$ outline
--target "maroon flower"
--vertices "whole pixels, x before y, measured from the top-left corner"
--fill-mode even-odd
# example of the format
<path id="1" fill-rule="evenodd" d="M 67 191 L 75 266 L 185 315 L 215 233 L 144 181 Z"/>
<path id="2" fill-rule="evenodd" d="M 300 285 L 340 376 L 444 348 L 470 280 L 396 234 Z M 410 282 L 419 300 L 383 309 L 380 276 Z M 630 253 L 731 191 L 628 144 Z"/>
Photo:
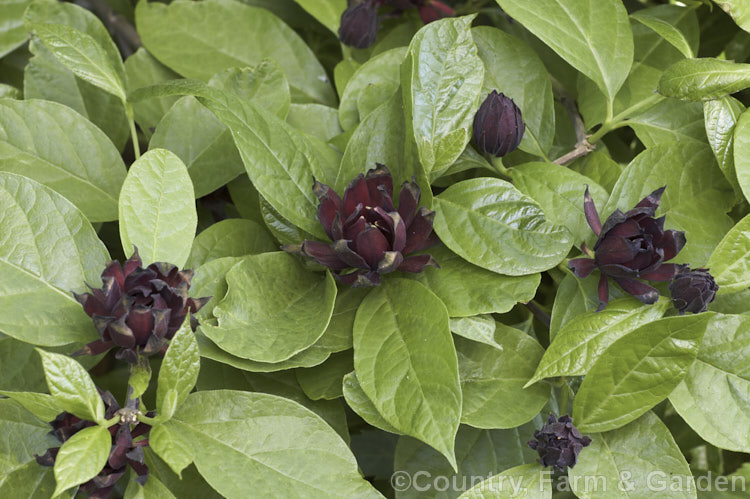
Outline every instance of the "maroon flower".
<path id="1" fill-rule="evenodd" d="M 584 198 L 584 210 L 588 223 L 598 238 L 594 247 L 594 258 L 577 258 L 569 261 L 569 265 L 577 277 L 585 278 L 597 267 L 600 271 L 599 291 L 600 311 L 609 301 L 608 278 L 612 278 L 627 292 L 647 304 L 653 304 L 658 300 L 659 294 L 655 288 L 638 280 L 643 279 L 654 281 L 670 281 L 677 273 L 679 265 L 664 263 L 676 256 L 685 244 L 684 232 L 663 229 L 665 217 L 653 219 L 665 187 L 654 191 L 642 200 L 631 210 L 625 213 L 615 210 L 602 226 L 593 200 L 587 187 Z M 584 244 L 584 251 L 590 253 Z"/>
<path id="2" fill-rule="evenodd" d="M 133 255 L 122 265 L 116 261 L 110 262 L 101 275 L 103 283 L 102 289 L 92 289 L 92 293 L 75 294 L 76 299 L 82 304 L 86 313 L 93 319 L 101 339 L 89 344 L 77 353 L 95 355 L 116 346 L 121 348 L 116 357 L 132 363 L 137 362 L 138 354 L 149 355 L 159 352 L 166 347 L 166 343 L 180 327 L 187 313 L 195 314 L 210 298 L 193 299 L 188 296 L 192 274 L 191 270 L 180 271 L 176 266 L 162 262 L 153 263 L 144 269 L 136 248 Z"/>
<path id="3" fill-rule="evenodd" d="M 342 14 L 338 33 L 340 41 L 346 45 L 361 49 L 369 47 L 375 42 L 378 30 L 378 18 L 377 11 L 373 4 L 370 0 L 365 0 L 364 2 L 351 4 Z"/>
<path id="4" fill-rule="evenodd" d="M 547 423 L 541 429 L 534 432 L 534 439 L 528 442 L 529 446 L 540 454 L 540 462 L 544 467 L 552 466 L 562 472 L 568 467 L 573 468 L 577 462 L 578 456 L 582 449 L 591 444 L 591 438 L 587 436 L 582 436 L 578 429 L 572 424 L 572 420 L 567 414 L 558 419 L 551 413 Z"/>
<path id="5" fill-rule="evenodd" d="M 128 420 L 114 425 L 109 428 L 112 439 L 112 445 L 109 457 L 105 466 L 95 477 L 80 486 L 80 489 L 87 493 L 90 499 L 105 499 L 109 495 L 117 481 L 125 474 L 129 465 L 137 473 L 136 481 L 142 485 L 147 481 L 149 471 L 144 459 L 143 447 L 148 446 L 148 439 L 134 440 L 148 432 L 151 427 L 143 423 L 135 422 L 135 426 L 131 427 L 132 421 Z M 81 419 L 67 412 L 62 412 L 55 420 L 50 423 L 53 429 L 50 433 L 63 443 L 84 428 L 96 425 L 94 422 Z M 110 392 L 99 392 L 105 404 L 106 408 L 105 418 L 110 419 L 120 412 L 120 407 Z M 42 456 L 35 455 L 37 462 L 44 466 L 53 466 L 60 447 L 49 448 Z M 139 400 L 129 400 L 126 408 L 132 413 L 138 410 Z"/>
<path id="6" fill-rule="evenodd" d="M 339 281 L 356 287 L 379 285 L 381 274 L 387 274 L 396 270 L 418 274 L 428 265 L 438 267 L 437 262 L 428 254 L 404 257 L 409 254 L 426 248 L 438 241 L 431 230 L 435 213 L 422 207 L 417 210 L 421 191 L 414 180 L 403 183 L 399 195 L 398 210 L 393 206 L 393 179 L 386 166 L 377 163 L 377 168 L 369 170 L 366 175 L 359 174 L 345 190 L 343 200 L 330 187 L 315 180 L 313 189 L 320 202 L 318 210 L 319 220 L 333 243 L 305 240 L 301 245 L 285 246 L 284 250 L 309 256 L 332 270 Z"/>
<path id="7" fill-rule="evenodd" d="M 481 153 L 498 157 L 502 157 L 516 149 L 521 142 L 525 129 L 521 111 L 512 100 L 503 94 L 493 90 L 479 107 L 473 122 L 473 135 L 475 144 Z"/>
<path id="8" fill-rule="evenodd" d="M 419 2 L 418 8 L 420 17 L 425 24 L 447 17 L 451 17 L 455 16 L 455 11 L 450 7 L 442 2 L 435 0 L 424 1 Z"/>
<path id="9" fill-rule="evenodd" d="M 714 299 L 719 287 L 716 283 L 712 275 L 704 268 L 695 269 L 691 270 L 688 265 L 682 265 L 673 280 L 669 286 L 674 306 L 682 316 L 687 311 L 694 313 L 700 313 L 706 311 L 708 306 Z"/>

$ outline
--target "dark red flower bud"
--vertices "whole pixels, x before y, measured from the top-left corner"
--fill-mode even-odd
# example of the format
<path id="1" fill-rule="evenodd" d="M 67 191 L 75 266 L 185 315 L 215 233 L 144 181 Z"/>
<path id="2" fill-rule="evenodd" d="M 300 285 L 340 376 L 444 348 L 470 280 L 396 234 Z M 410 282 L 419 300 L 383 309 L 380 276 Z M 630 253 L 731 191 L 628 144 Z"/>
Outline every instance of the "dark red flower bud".
<path id="1" fill-rule="evenodd" d="M 578 456 L 582 449 L 591 444 L 591 437 L 583 436 L 573 424 L 571 418 L 566 415 L 558 419 L 551 413 L 547 423 L 541 429 L 534 432 L 534 440 L 529 441 L 528 445 L 539 453 L 540 457 L 539 461 L 544 467 L 552 466 L 562 472 L 568 467 L 573 468 L 577 462 Z"/>
<path id="2" fill-rule="evenodd" d="M 162 262 L 153 263 L 144 269 L 136 248 L 133 255 L 122 265 L 116 261 L 110 262 L 101 275 L 103 284 L 101 289 L 92 289 L 92 293 L 76 294 L 76 298 L 83 306 L 86 313 L 93 319 L 101 339 L 89 344 L 76 354 L 98 354 L 116 346 L 120 348 L 116 357 L 132 363 L 137 362 L 138 354 L 151 355 L 161 351 L 179 328 L 188 312 L 194 315 L 210 298 L 193 299 L 188 296 L 192 275 L 190 270 L 180 271 L 176 266 Z"/>
<path id="3" fill-rule="evenodd" d="M 693 313 L 698 313 L 706 311 L 708 306 L 714 299 L 719 287 L 716 283 L 712 275 L 704 268 L 695 269 L 691 270 L 688 265 L 682 265 L 669 286 L 674 306 L 682 316 L 687 311 Z"/>
<path id="4" fill-rule="evenodd" d="M 148 439 L 133 440 L 147 433 L 151 427 L 146 424 L 137 422 L 131 430 L 131 423 L 124 421 L 109 428 L 112 439 L 112 445 L 109 457 L 105 466 L 95 477 L 80 486 L 80 490 L 84 491 L 91 498 L 103 499 L 107 498 L 117 482 L 126 472 L 129 465 L 138 474 L 136 480 L 143 486 L 148 478 L 148 469 L 144 460 L 143 447 L 148 445 Z M 63 443 L 84 428 L 96 425 L 93 421 L 83 420 L 67 412 L 63 412 L 50 423 L 53 429 L 50 433 Z M 99 392 L 105 404 L 106 410 L 106 418 L 111 419 L 120 411 L 120 407 L 110 392 Z M 48 448 L 44 455 L 34 455 L 38 463 L 43 466 L 54 466 L 60 447 Z M 130 399 L 126 407 L 137 411 L 140 401 Z M 153 416 L 153 412 L 148 415 Z"/>
<path id="5" fill-rule="evenodd" d="M 665 188 L 665 186 L 651 193 L 625 214 L 617 209 L 602 225 L 593 200 L 587 188 L 584 197 L 584 212 L 590 226 L 598 238 L 594 247 L 594 258 L 577 258 L 569 261 L 569 265 L 577 277 L 585 278 L 597 267 L 601 273 L 599 288 L 600 310 L 606 306 L 609 296 L 607 279 L 611 277 L 627 292 L 647 304 L 655 303 L 660 295 L 655 288 L 638 280 L 643 279 L 653 281 L 670 281 L 678 273 L 679 265 L 664 263 L 676 256 L 685 244 L 684 232 L 664 229 L 665 216 L 658 219 L 653 218 Z"/>
<path id="6" fill-rule="evenodd" d="M 365 0 L 364 2 L 352 4 L 342 14 L 338 33 L 340 41 L 346 45 L 361 49 L 369 47 L 374 43 L 377 35 L 378 27 L 378 20 L 377 11 L 369 0 Z"/>
<path id="7" fill-rule="evenodd" d="M 420 272 L 428 265 L 438 267 L 437 262 L 429 255 L 405 256 L 411 253 L 425 249 L 438 241 L 431 229 L 435 213 L 423 207 L 417 210 L 421 191 L 414 180 L 403 183 L 399 195 L 398 210 L 393 206 L 393 179 L 386 166 L 378 164 L 377 168 L 369 170 L 366 175 L 359 174 L 345 190 L 343 200 L 327 185 L 314 181 L 313 189 L 320 202 L 318 213 L 320 221 L 333 244 L 307 240 L 300 245 L 284 247 L 286 251 L 299 253 L 312 258 L 332 270 L 339 281 L 356 287 L 378 285 L 380 281 L 380 276 L 397 270 L 414 273 Z"/>
<path id="8" fill-rule="evenodd" d="M 525 129 L 521 111 L 515 104 L 513 100 L 498 92 L 493 90 L 480 106 L 474 118 L 473 127 L 474 142 L 481 153 L 501 157 L 515 150 L 521 142 Z"/>
<path id="9" fill-rule="evenodd" d="M 422 20 L 425 24 L 447 17 L 451 17 L 455 16 L 455 11 L 447 5 L 437 0 L 430 0 L 422 3 L 419 7 L 419 13 Z"/>

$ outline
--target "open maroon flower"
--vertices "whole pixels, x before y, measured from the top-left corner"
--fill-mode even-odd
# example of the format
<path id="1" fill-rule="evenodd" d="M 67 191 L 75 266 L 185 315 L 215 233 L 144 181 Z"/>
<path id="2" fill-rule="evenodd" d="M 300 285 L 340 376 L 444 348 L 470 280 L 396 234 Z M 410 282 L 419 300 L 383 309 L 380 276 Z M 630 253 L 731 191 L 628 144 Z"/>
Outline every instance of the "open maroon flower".
<path id="1" fill-rule="evenodd" d="M 669 286 L 674 306 L 682 316 L 687 311 L 694 313 L 700 313 L 706 311 L 708 306 L 714 299 L 719 287 L 712 276 L 707 269 L 703 268 L 695 269 L 691 269 L 686 265 L 682 265 L 673 281 L 672 281 Z"/>
<path id="2" fill-rule="evenodd" d="M 386 166 L 377 163 L 377 168 L 369 170 L 366 175 L 359 174 L 345 190 L 343 200 L 330 187 L 315 180 L 313 189 L 320 202 L 318 210 L 319 220 L 333 243 L 306 240 L 300 245 L 290 245 L 283 248 L 287 251 L 302 254 L 316 260 L 333 271 L 335 276 L 340 282 L 357 287 L 379 285 L 380 276 L 397 270 L 419 274 L 427 265 L 438 267 L 437 262 L 429 255 L 404 256 L 428 247 L 438 241 L 431 230 L 435 213 L 423 207 L 417 209 L 420 198 L 420 189 L 414 180 L 403 183 L 399 195 L 398 210 L 393 206 L 393 179 Z"/>
<path id="3" fill-rule="evenodd" d="M 593 200 L 587 187 L 584 198 L 584 212 L 590 226 L 598 238 L 594 247 L 594 258 L 581 258 L 570 260 L 569 265 L 577 277 L 585 278 L 597 267 L 600 271 L 599 291 L 600 311 L 609 301 L 608 278 L 612 278 L 627 292 L 647 304 L 653 304 L 658 300 L 659 294 L 655 288 L 638 280 L 643 279 L 654 281 L 670 281 L 677 273 L 679 265 L 664 263 L 676 256 L 685 244 L 684 232 L 664 229 L 665 216 L 658 219 L 653 218 L 665 188 L 663 187 L 654 191 L 642 200 L 632 209 L 625 213 L 617 209 L 602 225 Z M 584 251 L 588 252 L 584 243 Z"/>
<path id="4" fill-rule="evenodd" d="M 110 262 L 101 275 L 103 284 L 101 289 L 92 289 L 92 294 L 74 295 L 83 306 L 84 310 L 93 320 L 101 339 L 89 344 L 77 353 L 95 355 L 116 346 L 121 348 L 116 357 L 132 363 L 137 362 L 138 354 L 149 355 L 159 352 L 166 347 L 167 340 L 171 339 L 182 324 L 188 312 L 194 315 L 210 298 L 193 299 L 187 296 L 193 272 L 189 270 L 180 271 L 176 266 L 162 262 L 156 262 L 143 269 L 137 250 L 123 265 L 116 261 Z"/>
<path id="5" fill-rule="evenodd" d="M 561 416 L 558 421 L 554 414 L 550 414 L 547 422 L 541 429 L 534 432 L 534 439 L 528 442 L 529 446 L 540 454 L 540 462 L 544 467 L 552 466 L 562 472 L 567 467 L 573 468 L 577 462 L 578 456 L 582 449 L 591 444 L 591 437 L 583 436 L 573 424 L 571 418 L 567 415 Z"/>
<path id="6" fill-rule="evenodd" d="M 112 440 L 112 445 L 109 457 L 105 466 L 95 477 L 80 486 L 80 489 L 87 493 L 90 499 L 104 499 L 109 496 L 116 483 L 127 471 L 129 466 L 137 473 L 136 481 L 142 485 L 147 481 L 149 471 L 144 459 L 143 447 L 148 446 L 148 439 L 134 440 L 150 431 L 151 426 L 137 422 L 131 429 L 131 421 L 123 421 L 109 428 Z M 49 423 L 53 429 L 50 433 L 63 443 L 84 428 L 96 425 L 95 422 L 84 420 L 64 411 L 55 420 Z M 105 418 L 111 419 L 120 411 L 120 407 L 110 392 L 99 392 L 106 406 Z M 54 466 L 60 447 L 49 448 L 43 455 L 35 455 L 37 462 L 44 466 Z M 126 408 L 136 412 L 139 405 L 139 400 L 129 400 Z"/>

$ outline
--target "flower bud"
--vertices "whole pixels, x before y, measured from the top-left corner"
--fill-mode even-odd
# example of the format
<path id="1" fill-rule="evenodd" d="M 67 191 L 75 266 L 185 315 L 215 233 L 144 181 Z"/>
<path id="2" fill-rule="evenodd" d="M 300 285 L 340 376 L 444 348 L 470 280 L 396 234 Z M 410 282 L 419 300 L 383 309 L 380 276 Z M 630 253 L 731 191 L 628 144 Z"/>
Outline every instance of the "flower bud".
<path id="1" fill-rule="evenodd" d="M 516 149 L 521 142 L 525 129 L 521 111 L 515 104 L 513 100 L 498 92 L 493 90 L 481 105 L 476 113 L 473 124 L 473 132 L 475 144 L 481 153 L 501 157 Z"/>
<path id="2" fill-rule="evenodd" d="M 583 436 L 572 423 L 572 419 L 566 415 L 558 419 L 551 413 L 547 423 L 541 429 L 534 432 L 534 439 L 528 442 L 529 446 L 540 454 L 540 462 L 544 467 L 552 466 L 562 472 L 568 467 L 573 468 L 577 462 L 578 456 L 582 449 L 591 444 L 591 437 Z"/>
<path id="3" fill-rule="evenodd" d="M 672 295 L 673 304 L 682 316 L 687 311 L 693 313 L 698 313 L 706 311 L 708 306 L 714 299 L 719 287 L 712 276 L 707 269 L 701 268 L 692 270 L 685 264 L 679 271 L 670 284 L 669 289 Z"/>
<path id="4" fill-rule="evenodd" d="M 378 27 L 378 21 L 377 12 L 370 1 L 366 0 L 361 3 L 356 3 L 348 7 L 342 14 L 339 30 L 339 40 L 346 45 L 361 49 L 369 47 L 374 43 L 377 35 Z"/>

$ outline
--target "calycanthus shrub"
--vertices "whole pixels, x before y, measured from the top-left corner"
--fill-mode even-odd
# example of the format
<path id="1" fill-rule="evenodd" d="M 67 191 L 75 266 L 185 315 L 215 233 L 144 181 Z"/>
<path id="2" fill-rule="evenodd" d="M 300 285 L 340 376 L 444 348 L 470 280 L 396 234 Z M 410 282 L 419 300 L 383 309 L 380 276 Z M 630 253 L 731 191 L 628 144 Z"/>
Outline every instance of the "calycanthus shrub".
<path id="1" fill-rule="evenodd" d="M 750 136 L 749 93 L 750 26 L 744 1 L 681 0 L 289 0 L 109 1 L 0 0 L 0 498 L 270 498 L 511 498 L 741 498 L 750 493 Z"/>

